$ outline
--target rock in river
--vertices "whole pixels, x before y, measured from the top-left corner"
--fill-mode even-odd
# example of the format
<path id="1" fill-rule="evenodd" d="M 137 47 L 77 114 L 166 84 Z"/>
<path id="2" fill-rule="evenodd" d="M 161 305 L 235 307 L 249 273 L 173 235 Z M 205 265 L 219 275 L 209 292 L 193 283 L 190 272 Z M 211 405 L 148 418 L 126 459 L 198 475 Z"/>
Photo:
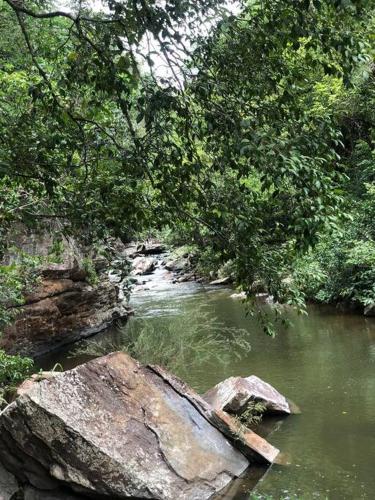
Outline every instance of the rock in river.
<path id="1" fill-rule="evenodd" d="M 227 415 L 223 419 L 201 398 L 178 379 L 159 367 L 141 365 L 124 353 L 113 353 L 47 379 L 34 383 L 0 414 L 0 458 L 6 468 L 15 474 L 21 482 L 27 482 L 33 487 L 50 493 L 63 486 L 78 494 L 103 498 L 140 498 L 202 500 L 209 498 L 224 487 L 247 468 L 249 462 L 223 433 L 228 434 Z"/>
<path id="2" fill-rule="evenodd" d="M 152 273 L 155 269 L 156 265 L 156 261 L 154 258 L 148 257 L 136 257 L 133 261 L 132 266 L 133 264 L 133 269 L 132 274 L 135 275 L 144 275 Z"/>
<path id="3" fill-rule="evenodd" d="M 181 272 L 187 269 L 188 267 L 188 260 L 184 258 L 180 258 L 178 259 L 170 260 L 165 264 L 165 268 L 169 271 L 177 273 Z"/>
<path id="4" fill-rule="evenodd" d="M 266 411 L 286 414 L 299 413 L 299 410 L 295 404 L 288 400 L 273 387 L 256 376 L 253 375 L 246 378 L 238 377 L 231 377 L 218 384 L 203 395 L 204 399 L 217 410 L 222 410 L 234 414 L 239 414 L 245 410 L 250 400 L 254 400 L 262 402 L 266 407 Z"/>

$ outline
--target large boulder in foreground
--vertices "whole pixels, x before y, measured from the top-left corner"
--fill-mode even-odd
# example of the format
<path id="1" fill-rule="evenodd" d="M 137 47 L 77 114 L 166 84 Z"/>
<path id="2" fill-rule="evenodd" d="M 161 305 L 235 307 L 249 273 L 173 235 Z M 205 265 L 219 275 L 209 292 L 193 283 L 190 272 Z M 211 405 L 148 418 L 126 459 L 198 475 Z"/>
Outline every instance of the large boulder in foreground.
<path id="1" fill-rule="evenodd" d="M 89 497 L 112 498 L 141 498 L 203 500 L 213 496 L 248 467 L 249 462 L 209 419 L 213 411 L 201 398 L 179 380 L 160 368 L 142 365 L 123 353 L 113 353 L 56 376 L 31 384 L 29 388 L 0 414 L 0 461 L 20 480 L 48 493 L 62 486 Z M 224 420 L 220 426 L 225 428 Z"/>
<path id="2" fill-rule="evenodd" d="M 205 393 L 203 397 L 211 406 L 217 410 L 222 410 L 231 414 L 240 414 L 244 411 L 251 400 L 262 402 L 266 406 L 266 411 L 270 412 L 288 414 L 299 413 L 299 410 L 295 404 L 288 400 L 273 387 L 256 376 L 253 375 L 246 378 L 238 377 L 231 377 L 221 382 Z"/>

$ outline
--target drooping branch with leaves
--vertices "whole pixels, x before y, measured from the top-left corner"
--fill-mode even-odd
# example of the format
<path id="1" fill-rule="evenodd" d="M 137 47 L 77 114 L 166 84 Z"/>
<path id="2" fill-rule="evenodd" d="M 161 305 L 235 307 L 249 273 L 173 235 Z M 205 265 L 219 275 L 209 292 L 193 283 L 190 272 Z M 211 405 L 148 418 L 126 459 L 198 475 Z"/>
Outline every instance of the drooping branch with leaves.
<path id="1" fill-rule="evenodd" d="M 88 2 L 73 3 L 62 11 L 47 2 L 3 0 L 0 6 L 0 179 L 2 194 L 0 218 L 3 235 L 15 220 L 32 226 L 57 217 L 67 232 L 75 232 L 89 241 L 111 235 L 127 238 L 143 228 L 159 229 L 168 224 L 187 234 L 187 238 L 218 253 L 220 259 L 234 261 L 237 281 L 249 292 L 254 281 L 262 280 L 277 299 L 303 303 L 289 281 L 296 255 L 317 242 L 321 232 L 337 226 L 344 199 L 343 187 L 347 180 L 343 122 L 340 107 L 353 87 L 371 78 L 373 8 L 372 1 L 309 0 L 239 1 L 235 15 L 228 12 L 226 2 L 213 0 L 187 1 L 106 0 L 100 10 L 93 10 Z"/>

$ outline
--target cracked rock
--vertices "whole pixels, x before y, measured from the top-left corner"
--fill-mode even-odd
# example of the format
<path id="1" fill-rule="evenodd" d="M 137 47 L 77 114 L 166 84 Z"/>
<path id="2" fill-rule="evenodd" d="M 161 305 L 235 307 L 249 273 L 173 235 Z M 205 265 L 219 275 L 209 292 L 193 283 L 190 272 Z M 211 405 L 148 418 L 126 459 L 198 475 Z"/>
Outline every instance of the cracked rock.
<path id="1" fill-rule="evenodd" d="M 35 382 L 0 414 L 0 460 L 21 482 L 46 492 L 46 498 L 63 487 L 75 493 L 95 498 L 140 498 L 202 500 L 210 498 L 241 474 L 249 466 L 249 461 L 218 428 L 209 418 L 213 410 L 195 393 L 179 380 L 158 367 L 143 366 L 124 353 L 113 353 L 52 377 Z"/>

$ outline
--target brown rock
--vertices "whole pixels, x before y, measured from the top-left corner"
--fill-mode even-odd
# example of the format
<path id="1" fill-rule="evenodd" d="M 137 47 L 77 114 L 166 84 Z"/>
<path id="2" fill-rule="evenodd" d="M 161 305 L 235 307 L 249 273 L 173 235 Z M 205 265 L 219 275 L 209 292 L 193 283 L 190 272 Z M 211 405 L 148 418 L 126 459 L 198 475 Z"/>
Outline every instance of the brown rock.
<path id="1" fill-rule="evenodd" d="M 54 281 L 43 281 L 40 287 L 28 298 L 29 302 L 18 311 L 20 311 L 14 322 L 4 330 L 4 334 L 0 339 L 0 347 L 11 353 L 18 353 L 35 357 L 54 350 L 80 339 L 91 335 L 107 327 L 117 318 L 123 318 L 128 316 L 128 309 L 124 301 L 120 300 L 115 286 L 106 277 L 102 277 L 102 281 L 98 285 L 92 286 L 85 282 L 75 282 L 66 278 Z"/>
<path id="2" fill-rule="evenodd" d="M 143 498 L 199 500 L 207 499 L 220 490 L 247 468 L 248 461 L 207 418 L 209 407 L 204 401 L 183 383 L 160 368 L 143 366 L 123 353 L 115 353 L 93 361 L 34 385 L 7 408 L 0 416 L 0 457 L 4 464 L 22 480 L 39 489 L 52 490 L 66 486 L 74 491 L 92 497 L 97 495 L 103 498 Z"/>
<path id="3" fill-rule="evenodd" d="M 283 458 L 279 462 L 280 451 L 269 443 L 263 438 L 234 419 L 227 413 L 217 409 L 213 416 L 212 422 L 216 424 L 217 428 L 220 430 L 226 435 L 236 442 L 236 447 L 241 451 L 252 461 L 268 464 L 277 463 L 283 464 Z"/>
<path id="4" fill-rule="evenodd" d="M 58 227 L 51 225 L 50 229 L 39 233 L 31 232 L 21 225 L 14 228 L 9 236 L 9 252 L 3 257 L 2 264 L 12 264 L 18 261 L 19 255 L 11 249 L 16 247 L 28 254 L 46 257 L 40 270 L 40 282 L 25 298 L 25 304 L 21 308 L 14 303 L 10 306 L 16 314 L 16 319 L 4 332 L 0 339 L 0 348 L 12 354 L 16 353 L 36 357 L 98 332 L 109 326 L 115 319 L 128 317 L 128 309 L 119 285 L 109 280 L 108 263 L 103 257 L 93 257 L 93 263 L 97 271 L 100 271 L 98 284 L 93 285 L 87 282 L 87 274 L 80 264 L 89 250 L 81 248 L 74 239 L 61 237 L 61 252 L 58 263 L 52 263 L 50 253 L 55 237 L 59 234 Z"/>
<path id="5" fill-rule="evenodd" d="M 44 279 L 40 284 L 32 293 L 27 294 L 24 298 L 26 304 L 30 304 L 42 300 L 46 298 L 77 289 L 77 283 L 70 279 L 65 279 L 63 278 L 58 280 Z"/>
<path id="6" fill-rule="evenodd" d="M 222 410 L 234 414 L 241 414 L 246 408 L 250 400 L 254 400 L 262 402 L 266 407 L 267 411 L 272 412 L 288 414 L 299 412 L 296 406 L 289 401 L 268 383 L 253 375 L 247 378 L 237 377 L 231 377 L 218 384 L 203 395 L 204 399 L 217 410 Z"/>

